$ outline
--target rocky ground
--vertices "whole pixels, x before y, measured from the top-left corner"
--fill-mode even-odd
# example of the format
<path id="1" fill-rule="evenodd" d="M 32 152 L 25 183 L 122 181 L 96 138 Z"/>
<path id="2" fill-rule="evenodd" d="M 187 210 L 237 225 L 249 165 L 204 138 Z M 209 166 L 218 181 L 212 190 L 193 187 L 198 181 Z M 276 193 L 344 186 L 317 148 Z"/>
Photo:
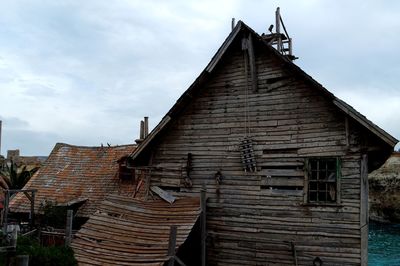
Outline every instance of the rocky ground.
<path id="1" fill-rule="evenodd" d="M 369 174 L 369 197 L 370 219 L 375 221 L 386 222 L 400 223 L 400 153 L 395 151 L 382 167 Z"/>

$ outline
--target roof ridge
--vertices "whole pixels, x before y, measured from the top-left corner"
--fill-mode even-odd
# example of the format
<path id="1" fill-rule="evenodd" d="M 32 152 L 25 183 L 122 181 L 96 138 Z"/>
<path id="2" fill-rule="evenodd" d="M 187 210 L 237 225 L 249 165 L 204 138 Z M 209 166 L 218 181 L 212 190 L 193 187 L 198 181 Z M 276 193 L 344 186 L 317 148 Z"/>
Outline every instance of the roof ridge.
<path id="1" fill-rule="evenodd" d="M 55 147 L 59 146 L 60 147 L 67 147 L 82 148 L 86 149 L 103 148 L 113 148 L 126 147 L 130 146 L 135 147 L 137 147 L 137 144 L 131 143 L 133 144 L 128 144 L 114 145 L 110 146 L 106 145 L 102 146 L 90 146 L 76 145 L 65 143 L 57 142 L 59 143 L 56 143 Z"/>

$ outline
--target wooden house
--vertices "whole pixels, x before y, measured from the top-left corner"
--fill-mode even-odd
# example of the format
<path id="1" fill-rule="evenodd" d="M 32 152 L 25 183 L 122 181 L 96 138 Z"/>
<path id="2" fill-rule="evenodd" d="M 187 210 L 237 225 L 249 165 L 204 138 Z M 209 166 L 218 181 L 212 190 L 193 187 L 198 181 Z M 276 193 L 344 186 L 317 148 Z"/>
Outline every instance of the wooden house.
<path id="1" fill-rule="evenodd" d="M 287 57 L 272 47 L 265 36 L 260 36 L 240 20 L 205 69 L 152 131 L 131 155 L 132 161 L 136 171 L 146 173 L 152 185 L 157 186 L 179 197 L 197 195 L 204 184 L 207 191 L 207 265 L 314 265 L 367 265 L 368 217 L 368 172 L 380 166 L 392 152 L 397 140 L 331 93 L 297 66 Z"/>

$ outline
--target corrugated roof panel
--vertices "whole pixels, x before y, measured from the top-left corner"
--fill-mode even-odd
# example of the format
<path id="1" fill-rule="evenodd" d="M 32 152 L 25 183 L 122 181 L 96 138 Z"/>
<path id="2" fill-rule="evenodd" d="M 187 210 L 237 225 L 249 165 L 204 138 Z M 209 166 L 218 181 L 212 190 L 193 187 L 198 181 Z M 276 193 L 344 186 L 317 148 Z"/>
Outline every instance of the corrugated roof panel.
<path id="1" fill-rule="evenodd" d="M 187 198 L 177 199 L 172 205 L 162 200 L 144 201 L 133 199 L 125 198 L 121 196 L 112 195 L 103 202 L 97 212 L 89 218 L 88 222 L 78 231 L 71 245 L 75 253 L 75 256 L 80 265 L 163 265 L 168 259 L 168 247 L 170 228 L 173 224 L 177 226 L 177 236 L 176 249 L 185 242 L 200 214 L 200 202 L 199 198 Z"/>

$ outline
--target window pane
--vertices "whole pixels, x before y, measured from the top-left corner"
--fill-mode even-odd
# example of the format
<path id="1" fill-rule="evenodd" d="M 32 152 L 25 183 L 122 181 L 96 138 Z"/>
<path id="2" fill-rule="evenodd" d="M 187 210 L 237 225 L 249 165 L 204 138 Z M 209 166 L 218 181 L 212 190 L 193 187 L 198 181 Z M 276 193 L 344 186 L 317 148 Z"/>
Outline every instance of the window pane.
<path id="1" fill-rule="evenodd" d="M 311 171 L 310 178 L 310 180 L 317 180 L 318 172 L 316 171 Z"/>
<path id="2" fill-rule="evenodd" d="M 326 160 L 320 159 L 319 162 L 319 170 L 321 171 L 325 171 L 327 168 L 327 164 Z"/>
<path id="3" fill-rule="evenodd" d="M 326 200 L 326 191 L 320 191 L 318 194 L 318 200 L 321 202 L 325 202 Z"/>
<path id="4" fill-rule="evenodd" d="M 317 183 L 315 182 L 310 182 L 310 184 L 309 189 L 312 190 L 317 190 Z"/>
<path id="5" fill-rule="evenodd" d="M 310 170 L 318 170 L 317 160 L 315 159 L 310 159 Z"/>
<path id="6" fill-rule="evenodd" d="M 333 171 L 337 170 L 336 169 L 336 160 L 328 160 L 328 170 Z"/>
<path id="7" fill-rule="evenodd" d="M 336 171 L 332 172 L 329 172 L 327 180 L 331 182 L 334 181 L 336 181 Z"/>
<path id="8" fill-rule="evenodd" d="M 312 202 L 318 201 L 317 200 L 317 192 L 310 192 L 309 195 L 309 201 Z"/>
<path id="9" fill-rule="evenodd" d="M 336 184 L 329 184 L 328 199 L 328 200 L 332 202 L 336 201 Z"/>
<path id="10" fill-rule="evenodd" d="M 324 170 L 326 169 L 322 170 L 319 172 L 319 180 L 325 180 L 327 177 L 327 172 Z"/>
<path id="11" fill-rule="evenodd" d="M 337 198 L 337 168 L 337 158 L 313 158 L 308 160 L 309 164 L 308 166 L 309 172 L 308 181 L 309 179 L 308 192 L 308 202 L 325 203 L 336 202 Z"/>

